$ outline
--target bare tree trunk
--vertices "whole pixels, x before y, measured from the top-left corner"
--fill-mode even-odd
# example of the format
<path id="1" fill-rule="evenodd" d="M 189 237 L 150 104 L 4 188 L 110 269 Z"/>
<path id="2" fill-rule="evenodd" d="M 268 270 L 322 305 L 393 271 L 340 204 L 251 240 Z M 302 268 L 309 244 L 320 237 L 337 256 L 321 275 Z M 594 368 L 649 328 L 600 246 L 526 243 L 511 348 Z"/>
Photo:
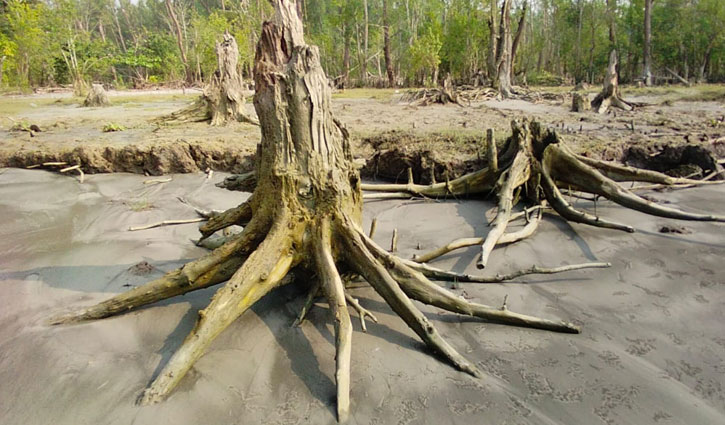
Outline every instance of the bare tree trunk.
<path id="1" fill-rule="evenodd" d="M 606 4 L 607 6 L 608 29 L 608 33 L 610 45 L 610 49 L 616 49 L 617 45 L 616 30 L 616 20 L 617 0 L 607 0 Z"/>
<path id="2" fill-rule="evenodd" d="M 388 10 L 388 0 L 383 0 L 383 27 L 384 49 L 384 54 L 385 64 L 389 87 L 396 87 L 394 71 L 392 61 L 389 31 Z"/>
<path id="3" fill-rule="evenodd" d="M 497 24 L 497 10 L 498 8 L 496 0 L 492 0 L 490 7 L 490 15 L 488 19 L 488 23 L 490 35 L 489 40 L 489 49 L 487 61 L 488 75 L 489 78 L 492 83 L 496 80 L 498 57 L 499 53 L 498 51 L 499 41 L 499 32 Z"/>
<path id="4" fill-rule="evenodd" d="M 644 41 L 643 58 L 644 64 L 643 75 L 644 83 L 647 87 L 652 85 L 651 60 L 651 17 L 653 0 L 645 0 L 644 21 Z"/>
<path id="5" fill-rule="evenodd" d="M 576 61 L 575 76 L 576 83 L 580 82 L 582 75 L 581 69 L 582 65 L 582 36 L 583 14 L 583 7 L 582 0 L 577 0 L 578 15 L 577 26 L 576 56 L 575 61 Z"/>
<path id="6" fill-rule="evenodd" d="M 182 62 L 184 67 L 185 76 L 186 82 L 191 82 L 191 74 L 187 59 L 186 50 L 184 47 L 184 39 L 182 29 L 176 14 L 174 10 L 173 5 L 170 0 L 165 0 L 166 9 L 173 24 L 178 47 L 180 52 Z"/>
<path id="7" fill-rule="evenodd" d="M 368 0 L 363 0 L 364 12 L 364 22 L 363 45 L 363 61 L 361 65 L 362 81 L 363 86 L 367 86 L 368 77 L 367 68 L 367 63 L 369 58 L 368 54 L 369 40 L 369 17 Z"/>
<path id="8" fill-rule="evenodd" d="M 510 24 L 510 16 L 511 0 L 504 0 L 501 9 L 499 28 L 499 43 L 498 52 L 499 56 L 497 64 L 497 68 L 495 85 L 497 86 L 500 95 L 504 98 L 508 98 L 512 97 L 514 93 L 512 87 L 511 81 L 512 63 L 512 42 Z"/>
<path id="9" fill-rule="evenodd" d="M 511 52 L 511 62 L 512 62 L 510 78 L 512 82 L 514 78 L 513 73 L 517 50 L 523 36 L 525 25 L 526 27 L 526 17 L 528 6 L 528 1 L 525 0 L 522 7 L 522 14 L 519 21 L 515 37 L 514 38 L 512 47 Z"/>
<path id="10" fill-rule="evenodd" d="M 349 29 L 346 24 L 344 34 L 343 60 L 343 69 L 342 84 L 342 88 L 347 88 L 349 85 L 350 63 L 350 38 Z"/>

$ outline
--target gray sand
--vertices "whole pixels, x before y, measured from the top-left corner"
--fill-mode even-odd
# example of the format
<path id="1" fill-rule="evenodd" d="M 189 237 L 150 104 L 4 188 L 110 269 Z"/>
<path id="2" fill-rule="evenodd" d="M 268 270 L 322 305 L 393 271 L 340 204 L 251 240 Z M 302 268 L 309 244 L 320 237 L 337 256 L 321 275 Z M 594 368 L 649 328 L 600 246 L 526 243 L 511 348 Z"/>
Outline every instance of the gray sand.
<path id="1" fill-rule="evenodd" d="M 204 307 L 213 293 L 211 288 L 111 319 L 69 327 L 46 327 L 43 319 L 66 308 L 92 304 L 155 277 L 205 252 L 189 242 L 198 235 L 194 224 L 128 232 L 126 227 L 168 219 L 193 218 L 194 210 L 175 199 L 181 195 L 194 205 L 217 209 L 231 207 L 248 195 L 216 189 L 213 184 L 225 176 L 217 172 L 211 181 L 200 175 L 176 175 L 171 183 L 148 187 L 143 176 L 122 174 L 90 176 L 82 186 L 75 178 L 38 171 L 0 169 L 0 364 L 0 424 L 257 424 L 334 423 L 334 331 L 321 301 L 301 328 L 290 327 L 302 303 L 301 288 L 285 287 L 267 297 L 224 332 L 165 403 L 141 408 L 133 402 L 192 328 L 197 310 Z M 725 331 L 725 233 L 719 224 L 674 222 L 627 211 L 609 203 L 600 203 L 597 210 L 608 218 L 632 224 L 639 232 L 632 234 L 568 224 L 549 215 L 533 239 L 493 252 L 491 274 L 538 264 L 551 266 L 589 261 L 611 261 L 614 268 L 523 279 L 508 285 L 461 284 L 455 291 L 465 297 L 497 306 L 507 293 L 509 309 L 582 324 L 582 335 L 565 335 L 485 323 L 423 307 L 443 336 L 485 372 L 483 379 L 472 378 L 439 361 L 368 287 L 354 290 L 354 295 L 381 320 L 362 333 L 354 316 L 351 424 L 599 424 L 725 424 Z M 400 229 L 400 256 L 409 257 L 419 244 L 426 249 L 460 236 L 485 235 L 488 201 L 402 202 L 384 201 L 366 205 L 366 227 L 373 216 L 378 216 L 377 241 L 387 247 L 393 227 Z M 713 187 L 650 195 L 698 211 L 723 211 L 725 187 Z M 475 273 L 476 247 L 441 258 L 436 265 Z M 666 223 L 686 226 L 691 234 L 661 234 L 657 230 Z M 152 264 L 152 270 L 131 267 L 142 260 Z"/>

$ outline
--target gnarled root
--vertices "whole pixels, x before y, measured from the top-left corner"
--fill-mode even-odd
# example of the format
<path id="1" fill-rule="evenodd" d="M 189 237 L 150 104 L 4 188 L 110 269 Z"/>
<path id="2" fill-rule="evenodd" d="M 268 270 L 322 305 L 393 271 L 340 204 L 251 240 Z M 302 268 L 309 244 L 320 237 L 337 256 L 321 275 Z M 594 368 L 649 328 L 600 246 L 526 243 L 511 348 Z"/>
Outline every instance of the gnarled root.
<path id="1" fill-rule="evenodd" d="M 288 229 L 289 221 L 284 217 L 276 222 L 265 239 L 224 286 L 217 291 L 208 307 L 199 312 L 199 318 L 195 327 L 155 380 L 144 392 L 140 400 L 140 404 L 153 404 L 163 400 L 185 375 L 214 339 L 237 318 L 262 297 L 280 284 L 291 268 L 302 260 L 295 250 Z"/>
<path id="2" fill-rule="evenodd" d="M 455 313 L 473 316 L 502 323 L 568 333 L 580 333 L 580 328 L 570 323 L 552 321 L 512 312 L 504 308 L 498 309 L 484 305 L 468 302 L 439 286 L 431 282 L 420 272 L 412 268 L 404 261 L 394 256 L 383 249 L 361 232 L 357 230 L 355 236 L 362 244 L 366 252 L 376 258 L 374 264 L 384 264 L 389 272 L 388 276 L 400 286 L 407 296 L 424 303 L 438 307 Z"/>
<path id="3" fill-rule="evenodd" d="M 431 251 L 414 257 L 415 261 L 423 263 L 460 248 L 481 244 L 481 255 L 476 266 L 484 268 L 495 246 L 520 240 L 531 235 L 538 224 L 538 219 L 530 222 L 520 231 L 507 234 L 505 230 L 512 217 L 511 210 L 518 200 L 516 189 L 523 186 L 527 189 L 523 193 L 531 205 L 542 205 L 541 197 L 564 219 L 578 223 L 630 232 L 634 232 L 634 228 L 625 224 L 616 223 L 574 208 L 562 195 L 560 187 L 591 193 L 632 209 L 649 214 L 673 219 L 724 222 L 725 216 L 687 212 L 659 205 L 643 198 L 622 186 L 617 182 L 645 182 L 676 187 L 683 185 L 696 185 L 704 182 L 689 179 L 675 178 L 660 173 L 588 158 L 572 153 L 561 141 L 559 136 L 552 130 L 543 130 L 537 122 L 516 121 L 512 121 L 512 134 L 505 147 L 495 160 L 490 157 L 488 167 L 448 182 L 428 185 L 417 185 L 410 178 L 407 184 L 362 185 L 363 190 L 381 192 L 387 198 L 418 196 L 436 197 L 498 193 L 498 210 L 490 231 L 486 238 L 479 237 L 458 239 Z M 489 142 L 489 157 L 496 154 Z"/>

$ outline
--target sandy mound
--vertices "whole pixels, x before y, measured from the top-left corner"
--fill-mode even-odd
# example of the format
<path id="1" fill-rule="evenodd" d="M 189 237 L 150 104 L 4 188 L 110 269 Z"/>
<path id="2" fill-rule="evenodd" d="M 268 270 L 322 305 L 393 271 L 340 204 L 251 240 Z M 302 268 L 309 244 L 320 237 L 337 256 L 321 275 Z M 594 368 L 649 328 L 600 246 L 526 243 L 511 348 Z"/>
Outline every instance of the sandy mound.
<path id="1" fill-rule="evenodd" d="M 275 291 L 223 333 L 166 403 L 142 408 L 133 403 L 192 327 L 197 310 L 209 301 L 213 288 L 111 319 L 69 327 L 45 327 L 42 320 L 61 309 L 94 303 L 180 265 L 179 259 L 197 258 L 203 252 L 188 241 L 198 236 L 195 224 L 129 232 L 126 227 L 168 219 L 194 217 L 193 209 L 175 199 L 182 195 L 192 204 L 219 209 L 233 206 L 247 195 L 216 188 L 213 184 L 226 177 L 219 173 L 210 181 L 200 174 L 175 175 L 172 182 L 148 187 L 143 176 L 122 174 L 89 176 L 82 186 L 76 179 L 40 171 L 0 170 L 0 318 L 0 424 L 253 424 L 334 423 L 334 332 L 323 303 L 311 311 L 308 321 L 300 328 L 290 327 L 302 303 L 300 290 L 291 286 Z M 725 286 L 722 259 L 725 255 L 725 236 L 721 224 L 682 223 L 691 234 L 661 234 L 658 229 L 668 222 L 600 203 L 597 210 L 615 220 L 631 223 L 639 232 L 630 234 L 571 225 L 549 216 L 532 240 L 494 251 L 490 274 L 536 264 L 555 265 L 587 261 L 611 261 L 614 268 L 524 279 L 528 284 L 491 285 L 461 284 L 456 293 L 496 305 L 507 293 L 509 308 L 551 318 L 569 319 L 584 326 L 582 335 L 562 335 L 490 324 L 423 308 L 451 343 L 486 372 L 480 381 L 453 369 L 433 356 L 368 287 L 352 291 L 382 321 L 363 335 L 354 319 L 351 424 L 438 423 L 475 424 L 485 423 L 576 424 L 654 423 L 709 424 L 725 422 L 725 397 L 722 390 L 725 367 Z M 366 205 L 366 227 L 373 216 L 378 217 L 377 241 L 386 245 L 394 226 L 400 231 L 399 251 L 404 257 L 452 238 L 486 233 L 485 211 L 493 205 L 484 201 L 385 202 Z M 649 195 L 703 211 L 723 210 L 723 186 Z M 475 272 L 476 248 L 442 258 L 438 265 Z"/>

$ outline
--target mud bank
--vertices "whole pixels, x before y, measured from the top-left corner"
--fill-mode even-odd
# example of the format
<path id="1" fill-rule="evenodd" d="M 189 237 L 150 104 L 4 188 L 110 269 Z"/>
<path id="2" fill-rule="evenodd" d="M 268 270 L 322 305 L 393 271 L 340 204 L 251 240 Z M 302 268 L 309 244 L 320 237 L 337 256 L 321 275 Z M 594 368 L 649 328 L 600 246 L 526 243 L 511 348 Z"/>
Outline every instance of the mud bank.
<path id="1" fill-rule="evenodd" d="M 253 169 L 254 152 L 237 146 L 227 147 L 202 142 L 194 143 L 180 141 L 155 145 L 97 146 L 77 147 L 71 150 L 62 150 L 58 152 L 34 150 L 11 153 L 0 152 L 0 167 L 24 168 L 48 162 L 64 162 L 70 165 L 80 165 L 83 171 L 90 174 L 101 173 L 124 172 L 149 175 L 160 175 L 174 173 L 190 173 L 211 170 L 239 173 Z"/>

